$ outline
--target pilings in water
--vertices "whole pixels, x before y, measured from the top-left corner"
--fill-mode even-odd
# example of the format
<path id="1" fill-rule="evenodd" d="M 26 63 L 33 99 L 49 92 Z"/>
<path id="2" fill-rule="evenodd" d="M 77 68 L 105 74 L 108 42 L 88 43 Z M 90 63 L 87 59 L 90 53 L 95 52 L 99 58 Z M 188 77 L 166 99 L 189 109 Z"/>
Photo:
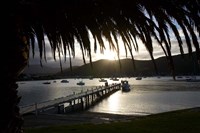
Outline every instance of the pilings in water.
<path id="1" fill-rule="evenodd" d="M 89 93 L 85 92 L 85 95 L 82 96 L 77 98 L 70 101 L 69 100 L 69 105 L 65 107 L 63 112 L 65 113 L 69 113 L 71 112 L 87 110 L 89 108 L 99 102 L 105 98 L 109 96 L 115 92 L 119 90 L 120 90 L 121 85 L 119 84 L 114 84 L 112 85 L 106 86 L 102 86 L 98 88 L 97 88 L 91 92 Z"/>

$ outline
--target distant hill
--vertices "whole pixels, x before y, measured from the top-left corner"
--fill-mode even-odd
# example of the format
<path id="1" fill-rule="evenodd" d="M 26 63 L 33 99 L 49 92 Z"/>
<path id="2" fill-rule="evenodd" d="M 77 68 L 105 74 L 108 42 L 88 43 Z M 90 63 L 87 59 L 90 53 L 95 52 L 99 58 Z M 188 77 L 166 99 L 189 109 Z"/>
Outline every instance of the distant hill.
<path id="1" fill-rule="evenodd" d="M 42 67 L 38 65 L 32 65 L 28 67 L 24 70 L 23 74 L 30 75 L 36 75 L 40 76 L 49 75 L 53 75 L 57 77 L 72 77 L 83 76 L 81 77 L 88 76 L 101 77 L 122 76 L 144 76 L 165 75 L 170 75 L 170 70 L 167 62 L 166 57 L 161 57 L 155 60 L 158 69 L 158 73 L 157 74 L 155 70 L 153 64 L 151 60 L 135 60 L 135 68 L 134 70 L 132 59 L 121 59 L 121 70 L 120 68 L 120 64 L 118 60 L 113 61 L 109 60 L 100 60 L 96 61 L 91 64 L 87 64 L 80 66 L 75 66 L 72 68 L 72 72 L 69 68 L 63 70 L 63 73 L 59 72 L 61 71 L 59 67 L 55 68 L 50 66 L 44 66 Z M 194 73 L 195 72 L 196 74 L 200 74 L 200 65 L 198 65 L 196 61 L 196 63 L 194 63 L 192 58 L 191 58 L 186 54 L 185 54 L 183 59 L 180 55 L 173 56 L 174 63 L 175 67 L 175 71 L 177 75 L 190 75 Z M 192 55 L 195 57 L 195 54 Z"/>
<path id="2" fill-rule="evenodd" d="M 58 72 L 55 76 L 88 76 L 101 77 L 122 76 L 144 76 L 165 75 L 170 75 L 170 70 L 167 62 L 166 57 L 161 57 L 155 60 L 158 69 L 158 73 L 155 72 L 154 66 L 151 60 L 135 60 L 135 68 L 134 70 L 132 59 L 121 59 L 121 68 L 118 60 L 114 61 L 108 60 L 100 60 L 96 61 L 91 64 L 87 64 L 77 67 L 73 67 L 71 72 L 70 69 L 65 69 L 62 73 Z M 173 56 L 176 74 L 179 75 L 190 75 L 194 73 L 194 71 L 199 74 L 200 72 L 199 65 L 196 63 L 194 63 L 192 58 L 191 58 L 186 54 L 185 53 L 184 58 L 179 55 Z"/>

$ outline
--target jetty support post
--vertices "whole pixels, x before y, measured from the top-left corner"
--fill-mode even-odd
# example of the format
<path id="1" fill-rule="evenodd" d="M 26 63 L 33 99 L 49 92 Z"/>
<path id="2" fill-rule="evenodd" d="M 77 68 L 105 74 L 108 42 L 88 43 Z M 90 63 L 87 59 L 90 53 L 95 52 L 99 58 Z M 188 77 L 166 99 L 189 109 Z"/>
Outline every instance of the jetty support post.
<path id="1" fill-rule="evenodd" d="M 36 119 L 38 115 L 38 111 L 37 102 L 35 102 L 35 113 Z"/>

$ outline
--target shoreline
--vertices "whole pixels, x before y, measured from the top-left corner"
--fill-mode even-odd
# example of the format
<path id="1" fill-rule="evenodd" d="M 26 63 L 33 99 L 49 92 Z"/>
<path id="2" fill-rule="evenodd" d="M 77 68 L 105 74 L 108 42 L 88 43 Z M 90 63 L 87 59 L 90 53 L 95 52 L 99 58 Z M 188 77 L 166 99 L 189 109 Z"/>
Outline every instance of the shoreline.
<path id="1" fill-rule="evenodd" d="M 196 107 L 192 108 L 184 109 L 172 111 L 162 113 L 146 115 L 145 116 L 135 115 L 128 115 L 114 114 L 106 113 L 92 112 L 86 111 L 74 113 L 66 114 L 39 114 L 36 118 L 35 114 L 31 114 L 25 115 L 23 116 L 24 120 L 24 128 L 38 128 L 52 126 L 63 125 L 67 125 L 86 124 L 99 124 L 115 122 L 127 122 L 141 118 L 145 118 L 151 116 L 168 113 L 179 112 L 191 111 L 200 112 L 200 107 Z"/>
<path id="2" fill-rule="evenodd" d="M 52 126 L 61 125 L 66 125 L 83 124 L 87 124 L 89 123 L 94 124 L 98 124 L 116 122 L 126 122 L 134 119 L 136 118 L 143 117 L 145 116 L 135 115 L 126 115 L 116 114 L 104 113 L 94 112 L 85 111 L 81 112 L 72 113 L 64 114 L 40 114 L 37 116 L 34 114 L 28 114 L 23 116 L 24 120 L 24 128 L 36 128 Z"/>

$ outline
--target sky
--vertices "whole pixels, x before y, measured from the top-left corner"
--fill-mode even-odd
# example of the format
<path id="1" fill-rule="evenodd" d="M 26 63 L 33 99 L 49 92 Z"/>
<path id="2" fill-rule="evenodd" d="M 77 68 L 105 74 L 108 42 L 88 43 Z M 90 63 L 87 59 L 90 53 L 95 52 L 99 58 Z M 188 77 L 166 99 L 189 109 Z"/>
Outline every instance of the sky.
<path id="1" fill-rule="evenodd" d="M 109 46 L 107 41 L 105 41 L 105 44 L 106 48 L 102 54 L 99 49 L 98 47 L 96 53 L 94 52 L 92 40 L 91 38 L 92 56 L 92 61 L 96 61 L 101 59 L 118 60 L 116 52 L 113 51 L 109 49 Z M 47 60 L 46 62 L 43 58 L 42 63 L 45 67 L 46 66 L 58 68 L 60 67 L 59 63 L 59 59 L 57 56 L 56 60 L 53 59 L 53 55 L 52 55 L 50 46 L 47 38 L 45 36 L 46 50 L 46 54 Z M 134 59 L 137 60 L 149 60 L 151 59 L 149 55 L 149 54 L 141 41 L 138 41 L 139 49 L 140 50 L 136 51 L 133 50 Z M 84 65 L 82 54 L 79 44 L 76 41 L 75 46 L 75 58 L 72 58 L 72 64 L 73 66 L 77 66 Z M 35 54 L 34 58 L 32 57 L 32 53 L 30 49 L 30 51 L 29 66 L 34 65 L 40 65 L 40 61 L 38 49 L 37 45 L 36 43 Z M 155 59 L 160 57 L 164 56 L 164 54 L 161 48 L 157 43 L 156 41 L 154 42 L 153 43 L 153 54 Z M 171 46 L 172 55 L 175 55 L 180 54 L 180 50 L 177 41 L 173 35 L 171 35 L 172 48 Z M 125 51 L 122 40 L 119 37 L 120 53 L 120 58 L 122 59 L 127 58 L 131 58 L 131 57 L 128 51 L 128 56 L 126 57 Z M 64 57 L 65 56 L 61 57 L 62 61 L 62 64 L 63 68 L 68 68 L 70 63 L 68 57 L 66 61 L 64 61 Z M 180 30 L 180 35 L 183 39 L 183 43 L 184 53 L 188 53 L 187 48 L 187 46 L 185 42 L 183 33 Z M 86 59 L 86 63 L 89 63 L 89 57 L 85 57 Z M 193 50 L 195 50 L 194 48 L 193 46 Z"/>

